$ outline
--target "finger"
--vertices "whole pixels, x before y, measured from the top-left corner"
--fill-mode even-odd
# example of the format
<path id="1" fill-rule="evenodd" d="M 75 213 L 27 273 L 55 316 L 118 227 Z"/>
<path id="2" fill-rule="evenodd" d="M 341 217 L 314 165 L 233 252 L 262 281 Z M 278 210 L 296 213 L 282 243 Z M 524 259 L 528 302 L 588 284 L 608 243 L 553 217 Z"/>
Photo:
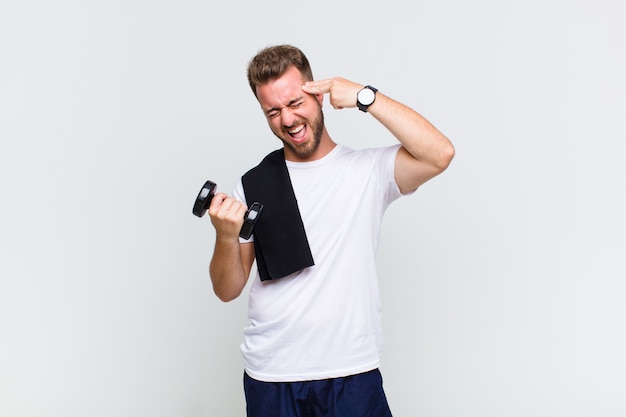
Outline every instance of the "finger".
<path id="1" fill-rule="evenodd" d="M 230 217 L 233 207 L 236 211 L 238 201 L 232 197 L 228 196 L 223 193 L 219 193 L 214 196 L 209 209 L 209 216 L 220 219 L 227 219 Z"/>
<path id="2" fill-rule="evenodd" d="M 241 203 L 237 209 L 236 212 L 236 217 L 239 218 L 243 219 L 244 218 L 247 211 L 247 207 L 245 204 Z"/>
<path id="3" fill-rule="evenodd" d="M 233 197 L 228 196 L 224 201 L 220 209 L 220 213 L 226 218 L 232 219 L 236 218 L 236 214 L 243 206 L 245 209 L 245 205 L 241 202 Z"/>
<path id="4" fill-rule="evenodd" d="M 216 193 L 213 197 L 209 207 L 209 213 L 214 212 L 219 209 L 222 205 L 227 196 L 225 193 Z"/>
<path id="5" fill-rule="evenodd" d="M 220 207 L 218 211 L 217 216 L 226 220 L 231 221 L 236 223 L 243 219 L 247 210 L 246 204 L 232 197 L 227 197 L 224 201 Z"/>
<path id="6" fill-rule="evenodd" d="M 333 81 L 330 79 L 324 79 L 326 80 L 310 81 L 306 82 L 302 87 L 303 91 L 304 91 L 310 94 L 325 94 L 330 92 L 332 85 Z"/>

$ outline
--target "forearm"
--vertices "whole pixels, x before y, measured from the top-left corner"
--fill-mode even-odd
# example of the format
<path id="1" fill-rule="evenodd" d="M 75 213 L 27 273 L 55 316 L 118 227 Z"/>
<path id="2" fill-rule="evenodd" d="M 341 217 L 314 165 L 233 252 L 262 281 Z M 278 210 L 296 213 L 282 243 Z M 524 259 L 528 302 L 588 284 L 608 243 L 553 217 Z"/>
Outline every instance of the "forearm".
<path id="1" fill-rule="evenodd" d="M 210 263 L 209 271 L 213 286 L 214 291 L 220 300 L 227 302 L 232 300 L 238 297 L 245 286 L 247 279 L 247 274 L 243 265 L 240 244 L 237 238 L 221 238 L 217 235 L 213 256 Z"/>

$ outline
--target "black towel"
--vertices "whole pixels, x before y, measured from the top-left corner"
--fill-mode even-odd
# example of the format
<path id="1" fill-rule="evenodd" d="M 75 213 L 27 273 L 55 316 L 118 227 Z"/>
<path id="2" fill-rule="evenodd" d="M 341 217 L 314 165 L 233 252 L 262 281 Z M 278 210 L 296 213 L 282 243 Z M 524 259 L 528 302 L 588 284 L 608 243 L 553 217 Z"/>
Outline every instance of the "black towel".
<path id="1" fill-rule="evenodd" d="M 254 202 L 258 202 L 263 205 L 263 211 L 256 224 L 253 233 L 257 266 L 262 281 L 281 278 L 308 267 L 313 266 L 314 262 L 291 182 L 285 161 L 283 149 L 279 149 L 266 156 L 260 164 L 243 175 L 242 182 L 248 206 Z"/>

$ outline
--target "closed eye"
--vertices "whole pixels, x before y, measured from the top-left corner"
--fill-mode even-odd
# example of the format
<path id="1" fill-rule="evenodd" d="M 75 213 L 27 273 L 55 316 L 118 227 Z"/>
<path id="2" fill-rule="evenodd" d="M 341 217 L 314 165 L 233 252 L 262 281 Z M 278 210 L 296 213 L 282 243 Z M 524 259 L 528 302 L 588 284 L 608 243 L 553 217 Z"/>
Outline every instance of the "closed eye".
<path id="1" fill-rule="evenodd" d="M 287 107 L 291 109 L 296 109 L 302 106 L 305 102 L 305 101 L 304 97 L 299 97 L 297 98 L 292 100 L 284 107 Z M 280 115 L 282 108 L 275 108 L 277 107 L 269 109 L 266 111 L 266 116 L 269 118 L 274 118 Z"/>
<path id="2" fill-rule="evenodd" d="M 296 101 L 297 102 L 290 103 L 290 105 L 289 107 L 294 109 L 298 108 L 304 104 L 304 100 L 305 99 L 301 98 Z"/>

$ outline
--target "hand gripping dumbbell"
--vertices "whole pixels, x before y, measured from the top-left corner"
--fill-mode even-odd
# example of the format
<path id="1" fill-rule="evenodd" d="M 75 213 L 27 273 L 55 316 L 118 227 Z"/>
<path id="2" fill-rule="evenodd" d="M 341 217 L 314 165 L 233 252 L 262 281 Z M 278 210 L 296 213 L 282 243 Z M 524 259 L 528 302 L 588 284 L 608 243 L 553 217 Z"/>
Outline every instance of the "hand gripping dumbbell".
<path id="1" fill-rule="evenodd" d="M 206 181 L 197 196 L 192 211 L 195 216 L 200 217 L 204 216 L 214 196 L 217 185 L 211 181 Z M 244 216 L 244 222 L 239 236 L 245 239 L 249 239 L 252 234 L 255 225 L 261 213 L 263 207 L 259 202 L 254 202 L 247 211 Z"/>

